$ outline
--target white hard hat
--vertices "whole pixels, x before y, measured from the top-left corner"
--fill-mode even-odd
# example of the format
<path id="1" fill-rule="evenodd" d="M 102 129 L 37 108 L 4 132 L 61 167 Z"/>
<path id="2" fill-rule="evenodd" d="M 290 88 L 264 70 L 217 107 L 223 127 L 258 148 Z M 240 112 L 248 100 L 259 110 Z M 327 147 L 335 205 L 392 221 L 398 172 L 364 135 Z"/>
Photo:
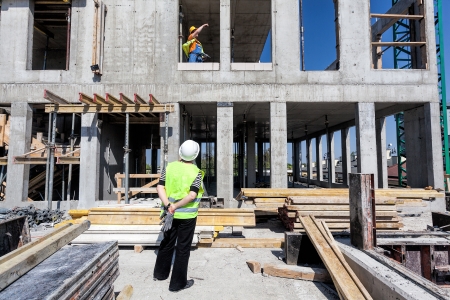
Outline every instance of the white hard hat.
<path id="1" fill-rule="evenodd" d="M 196 142 L 192 140 L 187 140 L 180 146 L 179 151 L 179 156 L 185 161 L 191 161 L 195 159 L 198 155 L 200 149 L 199 148 L 199 144 Z"/>

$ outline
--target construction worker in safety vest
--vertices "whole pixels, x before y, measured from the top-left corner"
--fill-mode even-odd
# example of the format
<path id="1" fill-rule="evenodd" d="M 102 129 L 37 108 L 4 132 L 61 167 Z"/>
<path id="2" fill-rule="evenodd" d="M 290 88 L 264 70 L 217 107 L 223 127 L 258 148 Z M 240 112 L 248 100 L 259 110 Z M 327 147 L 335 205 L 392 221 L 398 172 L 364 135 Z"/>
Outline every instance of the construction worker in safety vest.
<path id="1" fill-rule="evenodd" d="M 157 186 L 157 191 L 161 201 L 161 215 L 164 216 L 162 229 L 164 236 L 159 248 L 153 274 L 154 280 L 166 280 L 169 276 L 174 250 L 175 255 L 169 287 L 169 291 L 176 292 L 191 287 L 194 283 L 193 279 L 187 280 L 188 265 L 190 254 L 190 249 L 193 238 L 197 217 L 199 204 L 203 193 L 202 181 L 205 173 L 193 163 L 200 150 L 199 144 L 191 140 L 187 140 L 180 146 L 179 151 L 180 160 L 169 163 L 166 168 L 162 171 L 159 182 Z"/>
<path id="2" fill-rule="evenodd" d="M 200 33 L 205 26 L 210 26 L 207 24 L 203 24 L 203 25 L 197 28 L 195 26 L 191 26 L 189 30 L 190 36 L 189 34 L 188 41 L 194 41 L 190 44 L 189 49 L 189 62 L 195 63 L 196 62 L 203 62 L 203 60 L 201 54 L 204 53 L 202 45 L 198 39 L 197 38 Z"/>

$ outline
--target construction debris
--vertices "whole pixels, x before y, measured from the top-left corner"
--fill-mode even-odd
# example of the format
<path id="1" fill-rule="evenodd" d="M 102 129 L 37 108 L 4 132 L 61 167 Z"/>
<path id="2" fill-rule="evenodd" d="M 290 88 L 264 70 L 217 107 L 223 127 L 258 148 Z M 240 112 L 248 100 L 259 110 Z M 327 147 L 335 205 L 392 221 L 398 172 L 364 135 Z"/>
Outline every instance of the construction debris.
<path id="1" fill-rule="evenodd" d="M 316 268 L 301 266 L 283 265 L 265 264 L 263 267 L 263 272 L 268 275 L 272 276 L 304 280 L 312 281 L 325 282 L 332 282 L 331 276 L 327 270 L 322 268 Z"/>
<path id="2" fill-rule="evenodd" d="M 257 273 L 261 273 L 261 264 L 259 262 L 255 261 L 248 260 L 250 261 L 246 261 L 247 264 L 252 272 L 256 274 Z"/>
<path id="3" fill-rule="evenodd" d="M 0 210 L 0 219 L 11 219 L 20 216 L 26 216 L 30 229 L 36 228 L 39 224 L 49 223 L 56 224 L 64 220 L 64 216 L 65 212 L 58 209 L 53 210 L 45 209 L 38 209 L 32 204 L 24 207 L 15 207 L 11 210 L 5 209 Z"/>

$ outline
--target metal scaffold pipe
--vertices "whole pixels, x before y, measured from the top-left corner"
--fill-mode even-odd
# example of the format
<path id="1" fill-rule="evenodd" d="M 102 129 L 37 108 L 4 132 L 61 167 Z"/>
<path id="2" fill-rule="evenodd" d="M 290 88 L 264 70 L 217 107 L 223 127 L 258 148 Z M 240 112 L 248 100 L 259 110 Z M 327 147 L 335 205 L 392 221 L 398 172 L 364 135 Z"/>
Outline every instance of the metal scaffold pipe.
<path id="1" fill-rule="evenodd" d="M 130 153 L 129 146 L 129 113 L 126 113 L 126 119 L 125 138 L 125 142 L 124 151 L 125 151 L 124 155 L 125 175 L 125 203 L 129 205 L 129 151 Z"/>

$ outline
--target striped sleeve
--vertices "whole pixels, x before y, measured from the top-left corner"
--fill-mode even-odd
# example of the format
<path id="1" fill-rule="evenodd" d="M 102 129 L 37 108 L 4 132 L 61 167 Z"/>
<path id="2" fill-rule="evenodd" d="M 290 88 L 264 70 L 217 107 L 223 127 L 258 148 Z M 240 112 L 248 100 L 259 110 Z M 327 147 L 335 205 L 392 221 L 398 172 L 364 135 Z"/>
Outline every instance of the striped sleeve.
<path id="1" fill-rule="evenodd" d="M 202 174 L 200 171 L 197 176 L 191 185 L 190 190 L 191 191 L 198 193 L 200 188 L 200 186 L 202 182 Z"/>
<path id="2" fill-rule="evenodd" d="M 161 171 L 160 178 L 158 184 L 159 185 L 165 186 L 166 171 L 165 168 Z"/>

